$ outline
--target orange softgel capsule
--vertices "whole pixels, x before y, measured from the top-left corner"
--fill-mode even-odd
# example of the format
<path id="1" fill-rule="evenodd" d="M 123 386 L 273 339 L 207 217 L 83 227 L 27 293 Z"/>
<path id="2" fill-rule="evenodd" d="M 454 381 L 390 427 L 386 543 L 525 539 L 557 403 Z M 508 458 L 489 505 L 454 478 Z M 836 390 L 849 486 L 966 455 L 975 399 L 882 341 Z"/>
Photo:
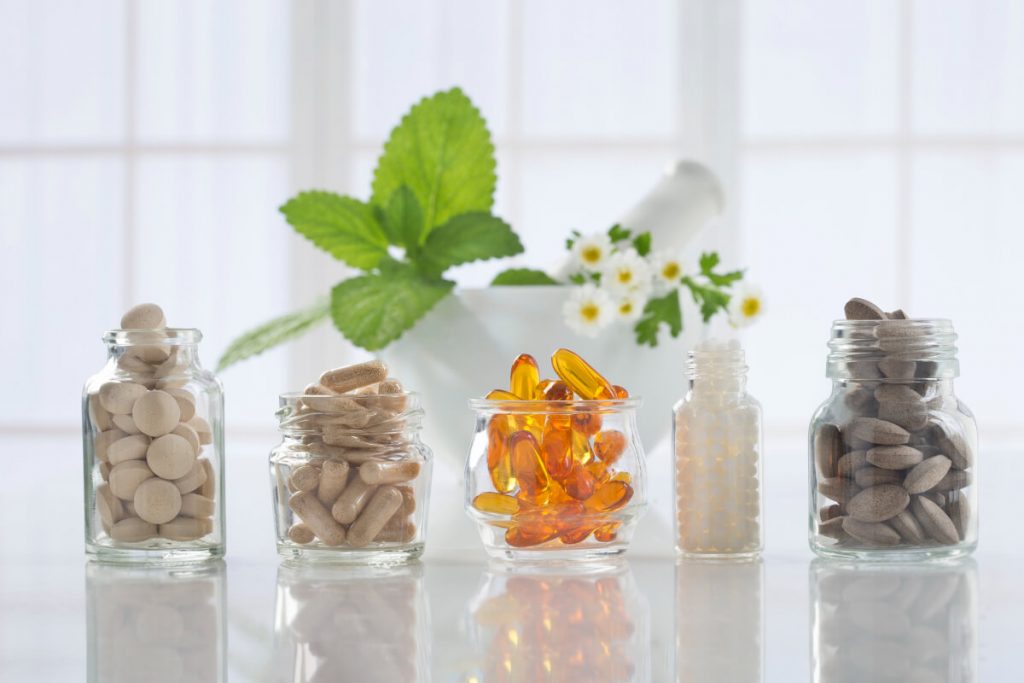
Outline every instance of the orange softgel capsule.
<path id="1" fill-rule="evenodd" d="M 584 502 L 587 509 L 600 512 L 609 512 L 617 510 L 626 505 L 633 495 L 633 490 L 630 484 L 614 478 L 597 487 L 594 493 Z"/>
<path id="2" fill-rule="evenodd" d="M 493 492 L 485 492 L 476 496 L 473 501 L 473 506 L 480 511 L 495 514 L 513 515 L 519 511 L 521 507 L 520 501 L 516 497 Z"/>
<path id="3" fill-rule="evenodd" d="M 488 440 L 487 461 L 490 477 L 495 490 L 501 493 L 508 493 L 513 491 L 518 485 L 513 472 L 508 440 L 511 432 L 509 416 L 497 415 L 492 417 L 488 425 Z"/>
<path id="4" fill-rule="evenodd" d="M 560 348 L 552 356 L 551 362 L 556 373 L 569 387 L 574 393 L 587 400 L 603 399 L 602 400 L 616 399 L 616 393 L 611 383 L 580 356 L 568 349 Z"/>
<path id="5" fill-rule="evenodd" d="M 610 465 L 617 461 L 626 448 L 627 442 L 625 434 L 617 430 L 606 430 L 597 434 L 594 439 L 594 452 L 598 459 L 607 464 Z"/>
<path id="6" fill-rule="evenodd" d="M 544 465 L 539 446 L 533 435 L 527 431 L 520 430 L 513 433 L 509 439 L 509 449 L 511 454 L 512 470 L 522 491 L 530 495 L 535 495 L 547 489 L 551 482 L 551 478 Z"/>
<path id="7" fill-rule="evenodd" d="M 571 471 L 564 479 L 562 483 L 567 494 L 578 500 L 584 501 L 590 498 L 595 492 L 595 477 L 586 467 L 577 462 L 573 462 Z"/>
<path id="8" fill-rule="evenodd" d="M 520 354 L 512 364 L 510 375 L 510 392 L 523 400 L 532 400 L 540 397 L 535 392 L 540 381 L 538 365 L 535 359 L 530 354 Z"/>
<path id="9" fill-rule="evenodd" d="M 572 432 L 568 425 L 552 417 L 545 426 L 541 445 L 544 463 L 549 474 L 556 479 L 560 479 L 568 475 L 573 464 L 572 437 Z"/>

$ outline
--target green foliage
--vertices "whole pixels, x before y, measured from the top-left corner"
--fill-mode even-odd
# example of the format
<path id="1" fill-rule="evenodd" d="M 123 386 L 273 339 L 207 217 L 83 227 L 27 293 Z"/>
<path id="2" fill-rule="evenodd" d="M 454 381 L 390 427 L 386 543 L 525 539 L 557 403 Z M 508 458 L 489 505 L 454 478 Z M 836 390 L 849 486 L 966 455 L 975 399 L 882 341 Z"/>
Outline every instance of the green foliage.
<path id="1" fill-rule="evenodd" d="M 299 194 L 280 207 L 288 223 L 317 246 L 351 266 L 362 269 L 374 268 L 387 250 L 388 240 L 371 206 L 355 199 L 324 191 L 308 191 Z"/>
<path id="2" fill-rule="evenodd" d="M 422 209 L 416 197 L 407 185 L 402 185 L 393 192 L 386 206 L 381 211 L 381 221 L 389 242 L 394 245 L 404 247 L 407 253 L 413 256 L 419 251 L 420 241 L 424 231 L 424 223 Z"/>
<path id="3" fill-rule="evenodd" d="M 716 273 L 714 269 L 720 264 L 720 258 L 717 252 L 706 252 L 701 255 L 699 262 L 700 271 L 711 283 L 720 287 L 727 287 L 742 279 L 745 271 L 739 270 L 723 273 Z"/>
<path id="4" fill-rule="evenodd" d="M 615 224 L 608 230 L 608 235 L 613 244 L 624 241 L 629 240 L 632 234 L 630 230 L 624 228 L 619 224 Z"/>
<path id="5" fill-rule="evenodd" d="M 543 271 L 525 268 L 512 268 L 499 273 L 491 282 L 491 286 L 512 286 L 535 285 L 556 285 L 561 284 Z"/>
<path id="6" fill-rule="evenodd" d="M 456 216 L 430 233 L 416 262 L 425 273 L 439 275 L 449 267 L 477 260 L 511 256 L 523 252 L 523 247 L 517 235 L 506 222 L 488 213 L 470 212 Z"/>
<path id="7" fill-rule="evenodd" d="M 325 299 L 308 308 L 278 317 L 244 334 L 232 342 L 218 361 L 217 370 L 221 371 L 238 362 L 254 356 L 302 334 L 327 318 L 330 313 L 330 307 Z"/>
<path id="8" fill-rule="evenodd" d="M 634 238 L 632 243 L 639 256 L 643 257 L 648 255 L 651 250 L 652 237 L 650 232 L 645 232 L 638 235 Z"/>
<path id="9" fill-rule="evenodd" d="M 657 346 L 660 327 L 663 323 L 668 326 L 670 335 L 674 338 L 679 335 L 683 328 L 682 314 L 678 291 L 674 289 L 662 297 L 653 297 L 646 303 L 642 316 L 635 326 L 636 342 L 641 345 Z"/>

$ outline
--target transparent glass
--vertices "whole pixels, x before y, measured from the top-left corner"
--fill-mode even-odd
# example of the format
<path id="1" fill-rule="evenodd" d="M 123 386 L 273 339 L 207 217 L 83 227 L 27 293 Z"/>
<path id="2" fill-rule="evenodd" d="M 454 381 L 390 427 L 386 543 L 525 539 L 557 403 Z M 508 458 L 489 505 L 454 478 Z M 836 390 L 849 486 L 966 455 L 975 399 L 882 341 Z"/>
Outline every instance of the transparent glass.
<path id="1" fill-rule="evenodd" d="M 764 565 L 760 557 L 730 559 L 682 558 L 676 564 L 675 670 L 677 681 L 726 681 L 738 683 L 756 683 L 764 680 Z"/>
<path id="2" fill-rule="evenodd" d="M 281 395 L 278 415 L 282 441 L 271 451 L 269 464 L 278 553 L 284 557 L 299 560 L 341 563 L 395 564 L 418 558 L 424 550 L 433 453 L 420 439 L 423 409 L 416 393 L 327 396 L 291 394 Z"/>
<path id="3" fill-rule="evenodd" d="M 483 577 L 481 587 L 467 606 L 467 617 L 474 654 L 459 681 L 529 681 L 646 682 L 651 680 L 651 630 L 649 605 L 639 589 L 629 564 L 623 558 L 609 562 L 601 572 L 574 572 L 571 565 L 565 570 L 493 562 Z"/>
<path id="4" fill-rule="evenodd" d="M 102 337 L 109 353 L 105 367 L 85 383 L 82 402 L 86 555 L 97 561 L 129 563 L 186 563 L 224 556 L 225 548 L 223 413 L 223 389 L 215 375 L 201 366 L 197 350 L 202 334 L 196 329 L 171 328 L 159 330 L 110 330 Z"/>
<path id="5" fill-rule="evenodd" d="M 93 563 L 86 568 L 88 661 L 87 680 L 91 682 L 120 683 L 187 681 L 194 683 L 221 683 L 227 680 L 227 628 L 225 563 L 220 560 L 203 564 L 177 568 L 112 566 Z"/>
<path id="6" fill-rule="evenodd" d="M 809 540 L 812 550 L 823 556 L 897 561 L 936 557 L 954 557 L 971 553 L 977 545 L 977 431 L 973 414 L 954 394 L 953 380 L 958 374 L 954 328 L 948 320 L 837 321 L 833 324 L 827 370 L 833 382 L 832 393 L 813 416 L 809 432 Z"/>
<path id="7" fill-rule="evenodd" d="M 620 554 L 627 549 L 638 520 L 646 509 L 647 486 L 645 458 L 635 419 L 640 399 L 559 401 L 510 401 L 480 399 L 469 402 L 476 413 L 476 428 L 466 467 L 466 512 L 475 522 L 488 555 L 500 559 L 535 560 L 589 560 Z"/>
<path id="8" fill-rule="evenodd" d="M 363 683 L 417 682 L 430 680 L 430 621 L 423 576 L 423 566 L 418 562 L 393 567 L 298 565 L 286 561 L 278 570 L 274 638 L 273 673 L 268 680 L 313 683 L 324 681 L 359 681 Z"/>
<path id="9" fill-rule="evenodd" d="M 810 566 L 811 618 L 812 625 L 811 656 L 812 680 L 816 683 L 831 683 L 837 681 L 978 681 L 978 580 L 976 563 L 969 557 L 948 563 L 898 564 L 859 563 L 853 564 L 817 559 Z"/>
<path id="10" fill-rule="evenodd" d="M 674 407 L 673 440 L 675 447 L 674 469 L 676 498 L 676 550 L 680 555 L 707 557 L 751 557 L 763 550 L 762 503 L 762 407 L 746 390 L 746 367 L 743 351 L 736 342 L 709 347 L 705 344 L 691 352 L 688 367 L 690 390 Z"/>

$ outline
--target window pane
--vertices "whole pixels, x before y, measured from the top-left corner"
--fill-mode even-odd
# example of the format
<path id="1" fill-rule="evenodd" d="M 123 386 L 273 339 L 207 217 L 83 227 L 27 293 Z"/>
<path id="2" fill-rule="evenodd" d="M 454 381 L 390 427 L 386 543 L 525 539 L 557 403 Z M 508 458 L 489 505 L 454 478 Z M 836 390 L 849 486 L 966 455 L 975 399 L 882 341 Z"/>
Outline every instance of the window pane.
<path id="1" fill-rule="evenodd" d="M 185 0 L 176 2 L 139 2 L 138 37 L 138 125 L 140 138 L 145 141 L 281 142 L 288 138 L 290 101 L 289 6 L 285 0 L 235 0 L 213 3 Z"/>
<path id="2" fill-rule="evenodd" d="M 273 157 L 246 157 L 242 158 L 160 158 L 143 160 L 139 167 L 134 264 L 137 301 L 155 301 L 164 306 L 170 325 L 198 327 L 205 333 L 200 353 L 205 367 L 212 368 L 230 341 L 247 329 L 289 310 L 287 255 L 292 232 L 276 209 L 288 197 L 286 161 Z M 267 425 L 276 407 L 276 396 L 287 387 L 285 350 L 278 349 L 224 372 L 227 425 Z"/>
<path id="3" fill-rule="evenodd" d="M 645 137 L 671 135 L 676 129 L 675 105 L 679 78 L 675 3 L 665 0 L 642 0 L 626 3 L 602 3 L 599 9 L 590 1 L 580 0 L 553 2 L 532 0 L 524 1 L 523 88 L 523 128 L 527 135 L 542 137 L 618 136 Z"/>
<path id="4" fill-rule="evenodd" d="M 383 140 L 415 101 L 438 90 L 460 85 L 483 113 L 493 134 L 502 135 L 505 126 L 506 46 L 506 3 L 469 0 L 434 0 L 415 2 L 388 0 L 361 0 L 354 5 L 353 36 L 354 129 L 358 139 Z"/>
<path id="5" fill-rule="evenodd" d="M 829 391 L 824 374 L 827 341 L 831 321 L 842 316 L 843 304 L 852 296 L 866 297 L 886 307 L 899 305 L 897 272 L 896 169 L 893 157 L 887 154 L 835 152 L 800 155 L 751 155 L 744 168 L 746 182 L 741 199 L 743 230 L 749 279 L 764 288 L 767 309 L 765 317 L 749 330 L 745 344 L 750 362 L 752 391 L 772 410 L 772 421 L 804 424 Z"/>
<path id="6" fill-rule="evenodd" d="M 752 136 L 783 135 L 864 134 L 893 132 L 897 123 L 899 31 L 899 3 L 882 0 L 838 3 L 831 0 L 780 0 L 776 2 L 746 2 L 742 30 L 743 127 Z"/>
<path id="7" fill-rule="evenodd" d="M 952 318 L 958 334 L 963 377 L 958 381 L 958 393 L 976 414 L 987 416 L 985 420 L 1005 425 L 1019 423 L 1014 384 L 1009 378 L 1020 357 L 1019 341 L 1024 335 L 1024 322 L 1017 311 L 1021 293 L 1020 256 L 1024 251 L 1024 194 L 1024 153 L 928 152 L 918 156 L 913 187 L 913 300 L 908 312 L 921 316 Z"/>
<path id="8" fill-rule="evenodd" d="M 111 142 L 122 138 L 124 17 L 122 2 L 85 3 L 74 0 L 52 0 L 45 2 L 26 2 L 22 0 L 0 0 L 0 92 L 4 101 L 0 108 L 0 142 L 19 144 L 32 143 L 88 143 Z"/>
<path id="9" fill-rule="evenodd" d="M 118 161 L 107 159 L 62 159 L 16 160 L 0 160 L 0 306 L 4 321 L 5 382 L 18 390 L 0 393 L 0 422 L 21 427 L 61 425 L 78 427 L 81 417 L 77 399 L 87 378 L 103 366 L 106 354 L 99 338 L 106 329 L 118 327 L 122 310 L 122 167 Z"/>
<path id="10" fill-rule="evenodd" d="M 1024 133 L 1024 3 L 986 0 L 968 3 L 945 0 L 914 3 L 914 71 L 913 112 L 915 125 L 923 133 Z"/>

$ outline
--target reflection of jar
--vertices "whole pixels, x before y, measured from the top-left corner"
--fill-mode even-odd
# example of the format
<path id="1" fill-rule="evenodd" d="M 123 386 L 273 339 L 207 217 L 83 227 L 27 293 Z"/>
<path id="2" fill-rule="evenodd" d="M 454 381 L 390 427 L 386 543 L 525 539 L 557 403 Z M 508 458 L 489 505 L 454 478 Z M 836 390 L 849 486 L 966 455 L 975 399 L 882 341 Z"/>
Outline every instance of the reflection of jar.
<path id="1" fill-rule="evenodd" d="M 683 560 L 676 564 L 676 678 L 680 681 L 727 681 L 731 683 L 755 683 L 763 680 L 763 562 L 759 559 L 744 561 Z"/>
<path id="2" fill-rule="evenodd" d="M 810 571 L 812 602 L 812 679 L 817 683 L 887 680 L 967 683 L 977 680 L 977 568 L 974 560 L 964 559 L 953 564 L 871 565 L 845 566 L 821 560 L 813 561 Z"/>
<path id="3" fill-rule="evenodd" d="M 328 681 L 358 681 L 365 683 L 411 682 L 429 680 L 428 650 L 430 633 L 428 609 L 423 588 L 423 566 L 416 562 L 403 566 L 386 568 L 302 566 L 286 563 L 278 569 L 274 648 L 274 681 L 297 683 Z"/>
<path id="4" fill-rule="evenodd" d="M 227 680 L 225 574 L 224 562 L 218 562 L 180 569 L 138 568 L 92 565 L 86 568 L 89 669 L 88 680 L 107 683 L 120 683 L 188 681 L 195 683 L 222 683 Z"/>
<path id="5" fill-rule="evenodd" d="M 419 438 L 423 413 L 416 393 L 325 396 L 292 394 L 281 395 L 278 414 L 282 440 L 270 454 L 270 471 L 278 551 L 282 556 L 299 559 L 344 563 L 395 563 L 420 557 L 424 548 L 432 453 Z"/>
<path id="6" fill-rule="evenodd" d="M 477 414 L 476 431 L 468 459 L 466 474 L 466 512 L 476 522 L 487 553 L 499 559 L 585 559 L 618 554 L 626 551 L 638 519 L 646 509 L 646 464 L 636 425 L 637 398 L 612 400 L 523 401 L 478 399 L 470 402 Z"/>
<path id="7" fill-rule="evenodd" d="M 484 574 L 483 586 L 468 608 L 475 628 L 474 642 L 479 654 L 476 666 L 461 677 L 463 681 L 582 681 L 601 683 L 650 680 L 650 642 L 648 605 L 638 590 L 629 564 L 613 563 L 603 573 L 588 573 L 533 571 L 520 573 L 510 566 L 496 565 Z"/>
<path id="8" fill-rule="evenodd" d="M 223 418 L 223 389 L 215 376 L 200 365 L 197 346 L 203 335 L 196 329 L 169 328 L 156 330 L 126 329 L 109 330 L 103 338 L 109 352 L 106 366 L 86 382 L 83 398 L 86 548 L 88 556 L 108 562 L 179 562 L 200 561 L 224 555 Z"/>
<path id="9" fill-rule="evenodd" d="M 925 319 L 911 320 L 891 319 L 834 322 L 826 371 L 833 382 L 832 394 L 815 413 L 810 429 L 810 546 L 819 555 L 879 560 L 958 556 L 971 552 L 977 546 L 976 425 L 971 411 L 954 395 L 953 380 L 959 373 L 953 326 L 948 320 Z"/>

